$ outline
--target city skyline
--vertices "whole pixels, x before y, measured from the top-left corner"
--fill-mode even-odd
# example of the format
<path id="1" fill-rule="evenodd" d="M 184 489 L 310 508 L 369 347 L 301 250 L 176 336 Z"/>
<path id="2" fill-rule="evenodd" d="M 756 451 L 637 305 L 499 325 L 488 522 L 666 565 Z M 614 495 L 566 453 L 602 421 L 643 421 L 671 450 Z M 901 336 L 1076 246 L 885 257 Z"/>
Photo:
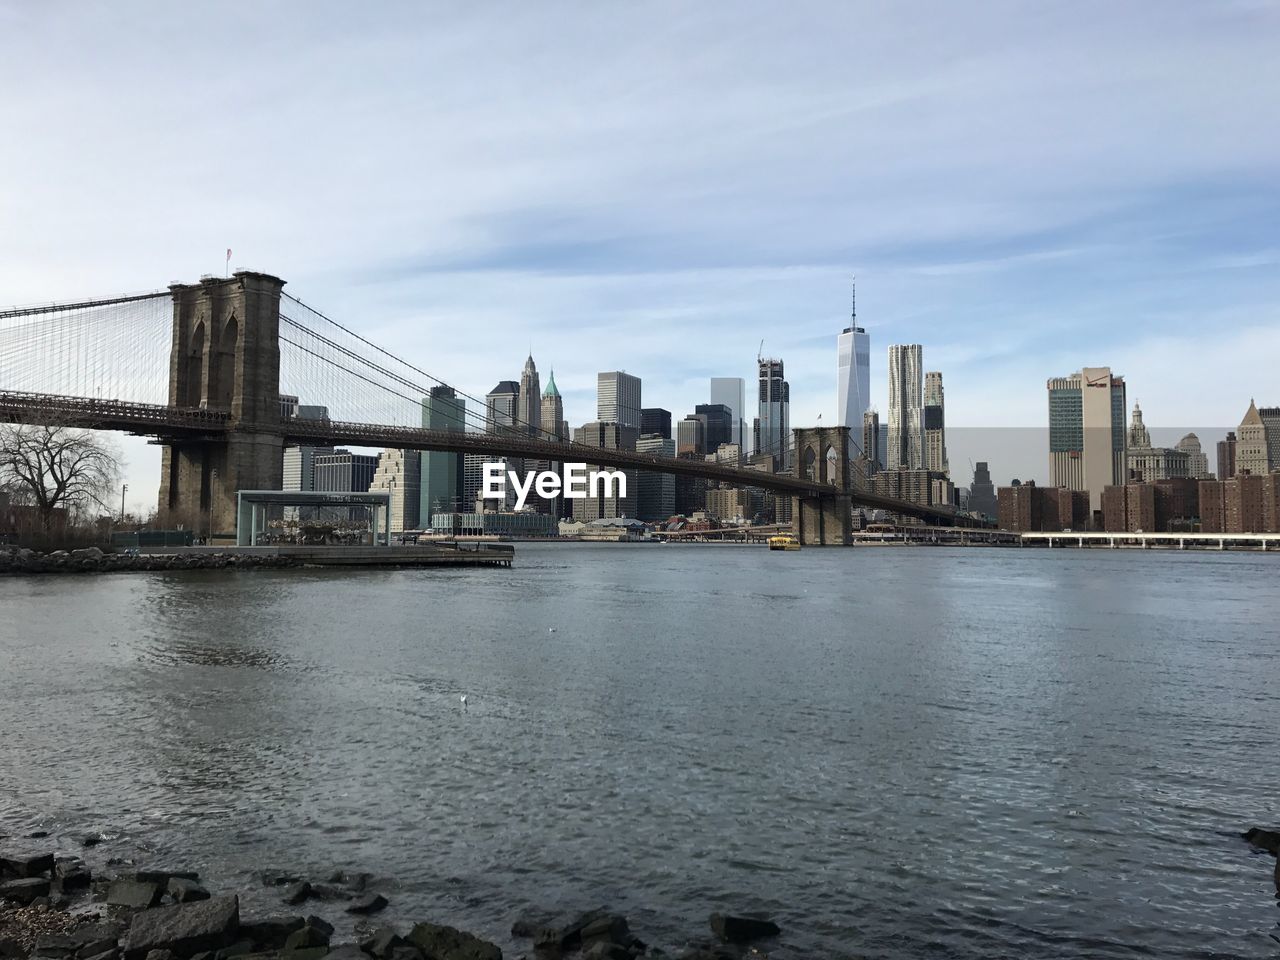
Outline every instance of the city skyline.
<path id="1" fill-rule="evenodd" d="M 1044 378 L 1095 364 L 1123 372 L 1153 423 L 1185 432 L 1236 426 L 1250 394 L 1264 395 L 1280 345 L 1280 217 L 1274 59 L 1265 54 L 1280 21 L 1276 8 L 1244 3 L 1113 9 L 1083 18 L 1076 3 L 965 11 L 938 4 L 927 16 L 820 5 L 804 23 L 767 7 L 737 23 L 693 8 L 631 9 L 604 11 L 428 12 L 392 6 L 374 23 L 296 16 L 297 7 L 203 17 L 193 9 L 135 3 L 107 10 L 0 4 L 0 64 L 26 94 L 0 105 L 8 129 L 23 130 L 23 149 L 0 157 L 5 209 L 21 229 L 0 234 L 0 287 L 13 304 L 152 288 L 230 263 L 277 272 L 295 292 L 475 396 L 517 373 L 529 347 L 558 371 L 568 421 L 587 422 L 599 370 L 638 372 L 652 401 L 682 416 L 705 400 L 709 376 L 752 377 L 757 345 L 786 361 L 794 424 L 836 423 L 833 344 L 848 320 L 848 276 L 860 278 L 859 321 L 872 339 L 871 400 L 886 415 L 885 344 L 922 343 L 946 378 L 949 457 L 961 479 L 970 458 L 988 460 L 998 481 L 1046 467 L 1003 466 L 1000 455 L 956 445 L 970 427 L 1041 428 Z M 127 440 L 131 505 L 151 502 L 157 451 Z M 151 14 L 202 43 L 157 49 L 132 23 Z M 1187 392 L 1174 374 L 1190 359 L 1221 390 Z M 500 68 L 478 71 L 457 50 L 501 49 Z M 158 116 L 173 135 L 140 151 L 133 141 Z M 291 80 L 328 57 L 323 81 L 299 86 Z M 190 151 L 183 126 L 199 124 L 207 150 Z M 256 152 L 219 144 L 268 148 L 280 162 L 263 169 Z M 100 162 L 84 165 L 76 145 L 92 138 Z M 246 52 L 228 76 L 225 50 Z M 564 84 L 563 63 L 585 82 Z M 784 24 L 798 43 L 774 42 Z M 476 350 L 474 330 L 495 349 Z"/>

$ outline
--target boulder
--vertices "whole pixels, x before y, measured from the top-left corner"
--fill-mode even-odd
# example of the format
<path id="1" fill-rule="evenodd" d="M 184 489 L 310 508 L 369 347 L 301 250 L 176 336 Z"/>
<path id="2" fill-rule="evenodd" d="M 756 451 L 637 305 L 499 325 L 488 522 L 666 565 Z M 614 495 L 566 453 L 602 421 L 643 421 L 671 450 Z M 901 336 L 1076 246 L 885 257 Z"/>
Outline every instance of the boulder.
<path id="1" fill-rule="evenodd" d="M 114 948 L 123 929 L 122 924 L 112 921 L 86 923 L 76 928 L 67 935 L 75 941 L 77 954 L 87 956 L 102 952 L 110 948 Z"/>
<path id="2" fill-rule="evenodd" d="M 102 560 L 104 554 L 102 550 L 96 547 L 88 547 L 71 551 L 71 556 L 73 559 L 98 561 Z"/>
<path id="3" fill-rule="evenodd" d="M 143 960 L 151 950 L 167 949 L 184 958 L 201 951 L 219 950 L 236 941 L 239 924 L 239 906 L 237 896 L 217 896 L 208 900 L 151 909 L 137 914 L 121 945 L 126 960 Z"/>
<path id="4" fill-rule="evenodd" d="M 92 881 L 92 875 L 89 869 L 82 865 L 78 867 L 70 868 L 65 871 L 59 870 L 56 882 L 57 888 L 63 892 L 81 891 L 89 888 Z"/>
<path id="5" fill-rule="evenodd" d="M 610 916 L 607 910 L 597 909 L 579 915 L 567 921 L 545 925 L 534 933 L 534 946 L 536 950 L 564 952 L 575 949 L 582 944 L 582 930 L 589 925 Z"/>
<path id="6" fill-rule="evenodd" d="M 157 905 L 160 901 L 162 893 L 161 887 L 156 883 L 125 879 L 112 881 L 108 889 L 106 899 L 108 905 L 138 910 L 144 910 Z"/>
<path id="7" fill-rule="evenodd" d="M 309 915 L 305 921 L 305 925 L 312 927 L 323 932 L 326 936 L 331 938 L 334 932 L 334 926 L 326 920 L 316 915 Z"/>
<path id="8" fill-rule="evenodd" d="M 244 937 L 252 941 L 257 949 L 277 950 L 282 948 L 290 934 L 302 928 L 305 924 L 303 917 L 268 917 L 241 921 L 239 933 Z M 331 930 L 327 932 L 331 935 Z"/>
<path id="9" fill-rule="evenodd" d="M 286 886 L 292 884 L 298 883 L 302 878 L 294 874 L 280 871 L 262 871 L 259 875 L 264 886 Z"/>
<path id="10" fill-rule="evenodd" d="M 113 947 L 98 954 L 88 955 L 82 955 L 83 960 L 118 960 L 119 955 L 117 948 Z"/>
<path id="11" fill-rule="evenodd" d="M 282 897 L 283 902 L 290 905 L 298 905 L 306 901 L 312 894 L 312 887 L 309 882 L 302 880 L 289 885 L 286 889 Z"/>
<path id="12" fill-rule="evenodd" d="M 390 927 L 380 927 L 370 936 L 359 943 L 360 949 L 365 953 L 378 958 L 388 958 L 394 949 L 408 943 Z"/>
<path id="13" fill-rule="evenodd" d="M 26 952 L 23 948 L 17 941 L 10 939 L 0 938 L 0 958 L 22 958 L 26 956 Z"/>
<path id="14" fill-rule="evenodd" d="M 1267 851 L 1273 855 L 1280 856 L 1280 832 L 1266 830 L 1254 827 L 1242 834 L 1244 839 L 1257 848 Z"/>
<path id="15" fill-rule="evenodd" d="M 132 871 L 132 878 L 140 882 L 154 883 L 164 889 L 170 880 L 176 878 L 194 881 L 198 881 L 200 875 L 195 871 L 160 868 L 139 868 Z"/>
<path id="16" fill-rule="evenodd" d="M 629 945 L 631 940 L 628 923 L 625 917 L 614 915 L 608 915 L 592 921 L 581 928 L 580 933 L 580 938 L 584 946 L 595 941 L 605 941 L 618 944 Z"/>
<path id="17" fill-rule="evenodd" d="M 631 951 L 625 947 L 607 940 L 597 940 L 583 950 L 581 955 L 584 960 L 634 960 Z"/>
<path id="18" fill-rule="evenodd" d="M 772 921 L 748 917 L 730 916 L 712 913 L 709 920 L 713 933 L 723 941 L 733 943 L 745 943 L 760 939 L 779 936 L 780 930 Z"/>
<path id="19" fill-rule="evenodd" d="M 326 955 L 326 960 L 368 960 L 367 956 L 355 944 L 340 944 L 330 949 L 332 950 Z"/>
<path id="20" fill-rule="evenodd" d="M 35 944 L 35 954 L 41 956 L 49 958 L 62 958 L 70 956 L 76 952 L 77 944 L 70 936 L 53 934 L 38 937 Z"/>
<path id="21" fill-rule="evenodd" d="M 47 874 L 55 867 L 55 859 L 53 853 L 43 853 L 11 851 L 0 855 L 0 877 L 19 878 L 32 878 Z"/>
<path id="22" fill-rule="evenodd" d="M 39 877 L 29 877 L 6 881 L 0 884 L 0 900 L 11 900 L 25 905 L 29 905 L 39 898 L 47 897 L 50 891 L 50 880 Z"/>
<path id="23" fill-rule="evenodd" d="M 167 892 L 174 902 L 180 903 L 211 899 L 211 895 L 208 890 L 192 879 L 176 876 L 170 878 L 167 883 Z"/>
<path id="24" fill-rule="evenodd" d="M 305 926 L 288 935 L 283 949 L 288 952 L 318 947 L 329 947 L 329 936 L 316 928 Z"/>
<path id="25" fill-rule="evenodd" d="M 379 912 L 388 906 L 388 899 L 380 893 L 369 893 L 358 898 L 345 909 L 347 913 L 368 915 Z"/>
<path id="26" fill-rule="evenodd" d="M 480 939 L 470 934 L 448 926 L 419 922 L 409 933 L 407 939 L 431 960 L 502 960 L 502 952 L 496 945 Z"/>
<path id="27" fill-rule="evenodd" d="M 229 960 L 249 955 L 255 950 L 252 942 L 246 939 L 241 939 L 214 954 L 215 960 Z"/>

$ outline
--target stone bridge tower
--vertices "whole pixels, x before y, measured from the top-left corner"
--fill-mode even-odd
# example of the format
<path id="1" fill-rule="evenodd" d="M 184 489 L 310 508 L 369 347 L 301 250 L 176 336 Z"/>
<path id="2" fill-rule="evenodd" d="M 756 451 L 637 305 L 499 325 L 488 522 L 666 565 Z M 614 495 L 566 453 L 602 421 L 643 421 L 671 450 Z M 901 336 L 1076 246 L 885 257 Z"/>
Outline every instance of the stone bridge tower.
<path id="1" fill-rule="evenodd" d="M 833 493 L 819 497 L 796 497 L 793 501 L 793 516 L 797 536 L 804 545 L 849 545 L 851 541 L 852 511 L 850 465 L 849 460 L 850 436 L 848 427 L 795 428 L 795 462 L 793 470 L 797 477 L 831 485 Z"/>
<path id="2" fill-rule="evenodd" d="M 284 281 L 266 274 L 239 270 L 230 279 L 207 278 L 196 284 L 171 284 L 174 311 L 169 383 L 169 406 L 198 408 L 230 414 L 231 429 L 228 433 L 166 443 L 163 454 L 159 510 L 163 523 L 205 533 L 234 534 L 237 490 L 246 489 L 279 489 L 282 484 L 282 451 L 279 381 L 279 300 Z"/>

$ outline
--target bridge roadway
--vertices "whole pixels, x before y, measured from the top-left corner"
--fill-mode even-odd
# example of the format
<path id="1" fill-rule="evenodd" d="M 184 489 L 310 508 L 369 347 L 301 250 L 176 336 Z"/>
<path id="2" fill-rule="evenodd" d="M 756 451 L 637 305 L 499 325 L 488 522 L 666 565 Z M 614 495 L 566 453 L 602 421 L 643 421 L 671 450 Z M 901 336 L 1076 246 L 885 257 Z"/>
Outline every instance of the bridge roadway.
<path id="1" fill-rule="evenodd" d="M 830 496 L 833 487 L 787 474 L 775 474 L 701 460 L 682 459 L 632 451 L 607 449 L 567 442 L 548 442 L 527 437 L 323 420 L 290 419 L 260 428 L 265 432 L 280 432 L 286 444 L 412 449 L 518 457 L 557 462 L 584 462 L 594 466 L 644 470 L 716 480 L 738 486 L 750 486 L 801 497 Z M 119 431 L 164 439 L 219 439 L 236 426 L 229 414 L 192 408 L 0 390 L 0 422 L 58 425 L 88 429 Z M 847 493 L 857 505 L 913 516 L 948 526 L 964 520 L 949 512 L 853 489 Z"/>

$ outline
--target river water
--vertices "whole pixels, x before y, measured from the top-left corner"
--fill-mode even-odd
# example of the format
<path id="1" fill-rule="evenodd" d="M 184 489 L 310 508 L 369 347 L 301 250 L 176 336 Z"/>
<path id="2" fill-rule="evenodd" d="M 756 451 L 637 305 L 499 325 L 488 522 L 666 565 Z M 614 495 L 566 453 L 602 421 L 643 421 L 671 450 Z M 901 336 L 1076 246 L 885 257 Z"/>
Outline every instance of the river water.
<path id="1" fill-rule="evenodd" d="M 711 910 L 764 911 L 785 930 L 774 957 L 1275 957 L 1277 912 L 1269 856 L 1252 854 L 1236 834 L 1250 825 L 1280 826 L 1276 748 L 1280 733 L 1280 558 L 1243 554 L 904 548 L 772 552 L 734 546 L 524 545 L 511 571 L 235 571 L 0 579 L 0 834 L 49 829 L 64 848 L 88 829 L 113 838 L 89 854 L 197 867 L 213 887 L 242 889 L 249 910 L 272 906 L 251 872 L 264 867 L 326 876 L 335 866 L 373 871 L 393 900 L 386 919 L 450 922 L 516 950 L 507 930 L 524 908 L 572 911 L 606 904 L 628 914 L 638 935 L 669 950 L 706 933 Z"/>

